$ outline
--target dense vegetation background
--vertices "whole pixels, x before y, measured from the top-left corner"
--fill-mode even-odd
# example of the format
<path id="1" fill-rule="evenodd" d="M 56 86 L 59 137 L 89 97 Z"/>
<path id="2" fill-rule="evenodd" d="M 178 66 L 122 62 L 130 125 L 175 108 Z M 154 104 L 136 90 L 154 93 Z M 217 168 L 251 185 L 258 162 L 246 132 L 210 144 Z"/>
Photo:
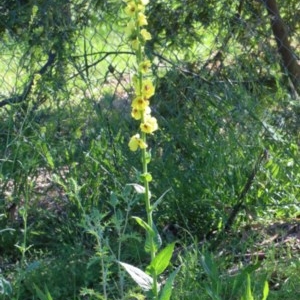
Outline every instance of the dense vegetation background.
<path id="1" fill-rule="evenodd" d="M 147 12 L 152 39 L 146 49 L 155 75 L 156 93 L 153 104 L 161 129 L 151 141 L 152 192 L 156 198 L 170 189 L 155 216 L 158 230 L 162 232 L 164 242 L 178 239 L 178 255 L 174 260 L 174 265 L 182 264 L 173 293 L 173 299 L 241 299 L 250 273 L 254 299 L 261 299 L 263 284 L 267 279 L 270 289 L 269 299 L 299 299 L 299 224 L 300 168 L 299 164 L 300 86 L 300 5 L 298 0 L 257 1 L 151 0 Z M 143 266 L 148 260 L 143 251 L 143 236 L 129 216 L 136 215 L 144 218 L 143 205 L 129 183 L 136 182 L 136 171 L 139 167 L 139 158 L 128 150 L 128 140 L 136 126 L 130 119 L 132 53 L 124 38 L 123 5 L 121 1 L 78 0 L 74 1 L 50 0 L 4 0 L 0 5 L 0 140 L 0 299 L 127 299 L 142 299 L 141 293 L 114 262 L 119 259 Z"/>

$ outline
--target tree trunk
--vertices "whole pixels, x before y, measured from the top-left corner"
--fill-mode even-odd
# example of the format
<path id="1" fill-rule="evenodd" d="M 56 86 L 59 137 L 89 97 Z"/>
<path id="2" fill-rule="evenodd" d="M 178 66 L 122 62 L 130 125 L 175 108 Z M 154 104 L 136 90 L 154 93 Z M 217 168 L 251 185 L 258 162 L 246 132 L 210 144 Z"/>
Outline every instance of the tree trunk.
<path id="1" fill-rule="evenodd" d="M 271 25 L 273 33 L 277 43 L 278 51 L 281 55 L 284 67 L 287 71 L 290 79 L 293 85 L 296 92 L 300 95 L 300 66 L 295 55 L 292 50 L 288 37 L 288 33 L 285 25 L 282 19 L 281 19 L 279 10 L 277 5 L 276 0 L 263 0 L 266 6 L 266 8 L 270 17 Z"/>

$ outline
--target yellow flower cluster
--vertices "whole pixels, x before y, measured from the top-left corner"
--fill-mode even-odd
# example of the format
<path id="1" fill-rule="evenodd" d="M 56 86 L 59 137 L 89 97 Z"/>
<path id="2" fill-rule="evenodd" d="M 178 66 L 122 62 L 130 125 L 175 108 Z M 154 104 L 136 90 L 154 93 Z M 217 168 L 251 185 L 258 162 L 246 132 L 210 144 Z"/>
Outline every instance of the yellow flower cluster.
<path id="1" fill-rule="evenodd" d="M 138 50 L 141 45 L 145 43 L 146 40 L 151 40 L 151 35 L 146 29 L 141 27 L 148 24 L 147 19 L 144 13 L 145 11 L 145 6 L 150 2 L 147 0 L 124 0 L 127 4 L 125 9 L 125 13 L 130 19 L 124 32 L 128 35 L 131 45 L 134 50 Z"/>
<path id="2" fill-rule="evenodd" d="M 151 39 L 151 34 L 144 28 L 148 23 L 145 13 L 145 7 L 149 2 L 149 0 L 123 0 L 126 2 L 126 6 L 124 10 L 125 14 L 128 16 L 129 20 L 125 29 L 125 32 L 132 48 L 135 51 L 137 59 L 137 73 L 133 78 L 133 83 L 135 95 L 131 105 L 132 109 L 131 116 L 136 120 L 140 120 L 141 122 L 140 126 L 141 134 L 137 134 L 131 137 L 129 144 L 129 148 L 134 151 L 147 148 L 146 138 L 146 134 L 151 134 L 158 129 L 157 119 L 151 115 L 150 103 L 149 99 L 155 94 L 155 88 L 152 81 L 149 79 L 145 79 L 144 76 L 148 73 L 152 63 L 144 57 L 144 46 L 146 41 Z"/>

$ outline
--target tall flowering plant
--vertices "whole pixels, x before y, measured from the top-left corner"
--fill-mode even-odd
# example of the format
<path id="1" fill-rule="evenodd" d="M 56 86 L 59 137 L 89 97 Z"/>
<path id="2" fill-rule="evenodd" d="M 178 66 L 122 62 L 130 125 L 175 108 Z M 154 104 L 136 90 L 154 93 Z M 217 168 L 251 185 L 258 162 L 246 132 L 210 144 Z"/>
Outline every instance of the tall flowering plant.
<path id="1" fill-rule="evenodd" d="M 133 184 L 137 192 L 143 194 L 147 219 L 146 221 L 138 217 L 133 217 L 141 227 L 145 228 L 146 234 L 145 249 L 150 255 L 151 260 L 145 271 L 123 262 L 119 262 L 126 270 L 139 286 L 148 293 L 148 297 L 159 300 L 166 300 L 170 299 L 172 290 L 172 284 L 178 269 L 171 273 L 163 286 L 159 281 L 159 277 L 169 265 L 174 248 L 174 243 L 170 244 L 160 251 L 161 239 L 153 221 L 153 212 L 162 200 L 165 193 L 152 204 L 151 195 L 149 187 L 152 177 L 148 170 L 148 165 L 151 159 L 150 153 L 148 149 L 147 138 L 152 135 L 158 128 L 158 123 L 156 118 L 152 114 L 150 105 L 151 101 L 151 97 L 155 94 L 155 87 L 150 77 L 151 64 L 150 60 L 146 57 L 144 49 L 146 42 L 151 39 L 151 35 L 147 30 L 148 21 L 145 13 L 149 0 L 124 0 L 126 5 L 124 9 L 127 23 L 125 28 L 125 32 L 129 43 L 135 54 L 136 60 L 136 72 L 132 80 L 134 95 L 131 105 L 131 114 L 132 118 L 139 122 L 138 131 L 130 139 L 128 144 L 131 151 L 137 151 L 141 152 L 142 170 L 139 184 Z"/>

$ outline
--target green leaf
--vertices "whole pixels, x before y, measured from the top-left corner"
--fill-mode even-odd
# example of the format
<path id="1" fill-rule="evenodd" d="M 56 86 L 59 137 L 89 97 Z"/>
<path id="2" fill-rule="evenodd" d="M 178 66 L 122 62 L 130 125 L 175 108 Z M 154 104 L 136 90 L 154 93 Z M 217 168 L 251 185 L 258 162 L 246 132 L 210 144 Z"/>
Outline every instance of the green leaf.
<path id="1" fill-rule="evenodd" d="M 180 265 L 177 269 L 170 274 L 161 292 L 161 294 L 159 298 L 159 300 L 169 300 L 171 298 L 172 290 L 172 286 L 175 278 L 177 274 L 180 269 Z"/>
<path id="2" fill-rule="evenodd" d="M 167 245 L 163 250 L 158 253 L 156 257 L 152 260 L 150 264 L 147 268 L 147 270 L 154 270 L 156 274 L 156 275 L 160 275 L 161 273 L 165 271 L 165 270 L 168 266 L 172 257 L 172 256 L 174 249 L 175 243 L 170 243 L 172 244 Z"/>
<path id="3" fill-rule="evenodd" d="M 246 274 L 250 274 L 257 270 L 257 269 L 261 267 L 262 263 L 263 262 L 259 261 L 258 262 L 254 264 L 250 264 L 243 269 L 242 272 L 242 273 Z"/>
<path id="4" fill-rule="evenodd" d="M 254 298 L 251 291 L 251 279 L 249 274 L 247 274 L 247 284 L 245 293 L 242 297 L 241 300 L 254 300 Z"/>
<path id="5" fill-rule="evenodd" d="M 278 174 L 280 169 L 279 166 L 280 165 L 274 164 L 271 171 L 273 177 L 276 177 Z"/>
<path id="6" fill-rule="evenodd" d="M 265 281 L 264 286 L 263 292 L 263 296 L 262 300 L 266 300 L 269 294 L 269 286 L 267 281 Z"/>
<path id="7" fill-rule="evenodd" d="M 157 229 L 155 224 L 153 222 L 153 225 L 154 237 L 153 237 L 156 248 L 156 252 L 162 245 L 162 240 L 160 235 Z"/>
<path id="8" fill-rule="evenodd" d="M 147 253 L 151 253 L 151 238 L 153 239 L 154 251 L 157 252 L 159 248 L 160 248 L 162 244 L 162 240 L 156 227 L 154 223 L 153 224 L 153 231 L 152 235 L 151 235 L 147 233 L 146 237 L 145 246 L 145 250 Z"/>
<path id="9" fill-rule="evenodd" d="M 136 221 L 141 227 L 145 229 L 147 233 L 153 236 L 154 236 L 154 231 L 145 221 L 138 217 L 131 217 L 136 220 Z"/>
<path id="10" fill-rule="evenodd" d="M 149 173 L 143 173 L 145 174 L 141 174 L 141 176 L 140 176 L 142 181 L 146 180 L 147 182 L 151 182 L 152 180 L 152 175 Z"/>
<path id="11" fill-rule="evenodd" d="M 128 273 L 132 278 L 143 290 L 147 291 L 151 290 L 153 284 L 153 280 L 152 277 L 151 277 L 143 271 L 138 268 L 123 262 L 118 261 L 118 262 Z"/>
<path id="12" fill-rule="evenodd" d="M 114 207 L 116 207 L 119 202 L 117 195 L 113 192 L 110 194 L 110 204 Z"/>
<path id="13" fill-rule="evenodd" d="M 76 139 L 80 139 L 82 136 L 82 132 L 80 127 L 76 129 L 75 133 L 75 137 Z"/>
<path id="14" fill-rule="evenodd" d="M 8 296 L 12 294 L 12 288 L 10 282 L 5 279 L 5 278 L 1 276 L 3 275 L 0 275 L 0 295 Z"/>
<path id="15" fill-rule="evenodd" d="M 41 264 L 40 261 L 33 261 L 33 262 L 28 264 L 26 268 L 26 272 L 28 272 L 28 273 L 33 271 L 40 267 Z"/>
<path id="16" fill-rule="evenodd" d="M 247 300 L 254 300 L 254 298 L 252 294 L 251 287 L 251 279 L 249 274 L 248 273 L 247 280 Z"/>
<path id="17" fill-rule="evenodd" d="M 150 151 L 146 151 L 145 160 L 147 165 L 148 164 L 149 164 L 151 160 L 151 152 Z"/>
<path id="18" fill-rule="evenodd" d="M 151 242 L 151 238 L 154 238 L 152 237 L 147 232 L 145 243 L 144 249 L 146 252 L 147 253 L 151 253 L 151 249 L 152 245 Z M 155 253 L 157 250 L 158 249 L 154 249 Z"/>
<path id="19" fill-rule="evenodd" d="M 135 183 L 129 184 L 126 185 L 133 186 L 137 194 L 145 194 L 145 187 L 141 185 Z M 149 190 L 148 194 L 149 200 L 151 197 L 151 193 Z"/>
<path id="20" fill-rule="evenodd" d="M 37 295 L 40 300 L 53 300 L 53 299 L 46 285 L 45 289 L 45 293 L 40 290 L 39 287 L 34 284 L 34 287 L 36 291 Z"/>
<path id="21" fill-rule="evenodd" d="M 143 194 L 145 193 L 145 189 L 144 186 L 138 184 L 132 183 L 133 184 L 129 184 L 127 185 L 133 186 L 137 194 Z"/>
<path id="22" fill-rule="evenodd" d="M 216 282 L 218 280 L 219 276 L 219 272 L 217 267 L 216 264 L 212 258 L 211 254 L 207 253 L 203 254 L 202 254 L 200 258 L 200 262 L 204 270 L 209 277 L 212 281 L 212 282 Z"/>
<path id="23" fill-rule="evenodd" d="M 232 293 L 233 295 L 237 294 L 243 285 L 245 280 L 246 280 L 248 274 L 250 274 L 255 271 L 261 266 L 262 262 L 258 262 L 255 264 L 251 264 L 247 266 L 243 269 L 241 271 L 235 278 L 232 288 Z"/>
<path id="24" fill-rule="evenodd" d="M 53 158 L 48 148 L 46 143 L 41 142 L 36 145 L 39 146 L 41 153 L 46 160 L 49 166 L 53 169 L 55 168 L 53 167 L 55 167 Z"/>
<path id="25" fill-rule="evenodd" d="M 171 189 L 170 187 L 169 189 L 164 192 L 159 198 L 159 199 L 156 200 L 152 207 L 152 210 L 155 210 L 157 207 L 162 201 L 164 197 Z"/>

